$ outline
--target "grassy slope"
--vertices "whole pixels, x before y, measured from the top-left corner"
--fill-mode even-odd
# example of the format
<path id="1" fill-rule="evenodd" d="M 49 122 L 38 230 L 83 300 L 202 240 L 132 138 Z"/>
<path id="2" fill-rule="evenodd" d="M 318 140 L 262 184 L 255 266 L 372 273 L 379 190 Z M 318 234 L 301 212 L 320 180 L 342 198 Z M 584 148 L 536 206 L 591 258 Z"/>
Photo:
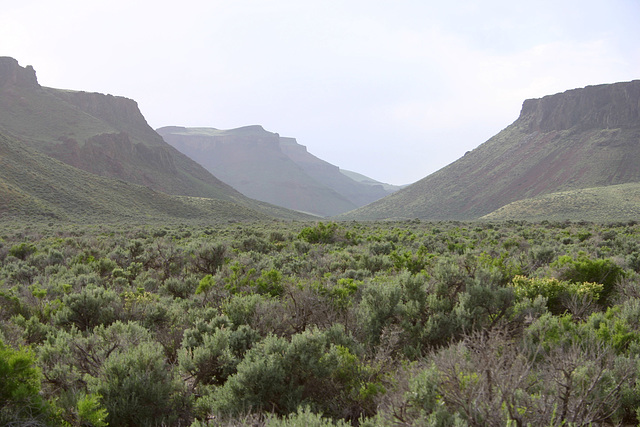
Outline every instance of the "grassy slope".
<path id="1" fill-rule="evenodd" d="M 270 205 L 250 199 L 216 178 L 201 166 L 166 143 L 146 122 L 134 101 L 122 97 L 33 86 L 6 85 L 0 88 L 0 132 L 8 138 L 22 146 L 33 148 L 70 165 L 98 175 L 145 186 L 162 193 L 220 200 L 227 203 L 206 202 L 212 212 L 205 211 L 201 200 L 195 207 L 177 199 L 154 195 L 152 205 L 169 203 L 165 206 L 157 206 L 159 214 L 193 217 L 199 214 L 206 218 L 219 215 L 224 219 L 237 215 L 239 220 L 251 217 L 293 219 L 309 219 L 307 215 Z M 48 204 L 46 196 L 23 186 L 31 183 L 32 177 L 18 167 L 12 168 L 7 164 L 2 172 L 4 180 L 0 188 L 5 198 L 1 201 L 3 212 L 46 213 L 62 218 L 81 215 L 76 206 L 85 206 L 93 216 L 105 207 L 109 219 L 115 214 L 108 204 L 81 197 L 72 190 L 56 189 L 53 193 L 62 198 L 67 197 L 76 198 L 60 210 L 60 200 L 52 200 L 53 204 Z M 103 200 L 120 199 L 125 200 L 132 195 L 123 185 L 113 186 L 114 181 L 106 180 L 112 191 L 126 191 L 124 195 L 104 195 Z M 140 211 L 135 211 L 135 202 L 127 201 L 133 210 L 131 215 L 119 211 L 116 216 L 141 218 L 140 212 L 147 211 L 151 204 Z M 43 170 L 53 163 L 41 159 L 28 161 L 37 163 L 40 176 L 55 172 Z M 51 187 L 60 184 L 65 187 L 70 183 L 65 181 L 57 181 L 52 177 Z M 74 173 L 63 179 L 72 181 L 81 176 Z M 241 212 L 240 205 L 253 212 Z M 88 182 L 94 182 L 85 175 L 81 179 Z M 26 182 L 15 181 L 21 175 Z M 9 206 L 10 200 L 20 205 Z"/>
<path id="2" fill-rule="evenodd" d="M 524 220 L 531 221 L 554 220 L 563 220 L 603 222 L 614 220 L 637 220 L 640 216 L 640 183 L 631 183 L 608 186 L 582 189 L 548 194 L 534 198 L 517 201 L 504 206 L 493 212 L 480 218 L 482 220 Z"/>

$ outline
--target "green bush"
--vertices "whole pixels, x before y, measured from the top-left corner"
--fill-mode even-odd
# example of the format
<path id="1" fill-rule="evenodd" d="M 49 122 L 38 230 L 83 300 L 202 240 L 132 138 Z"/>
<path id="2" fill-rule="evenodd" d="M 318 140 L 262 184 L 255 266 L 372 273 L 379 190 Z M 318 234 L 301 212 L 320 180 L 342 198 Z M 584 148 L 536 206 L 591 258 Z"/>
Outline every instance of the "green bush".
<path id="1" fill-rule="evenodd" d="M 200 345 L 192 346 L 187 345 L 190 340 L 183 343 L 183 347 L 178 354 L 178 358 L 181 369 L 191 375 L 196 386 L 203 384 L 211 384 L 222 385 L 231 374 L 235 373 L 237 365 L 242 359 L 246 351 L 250 349 L 260 336 L 248 326 L 244 325 L 235 330 L 227 328 L 216 328 L 212 333 L 206 332 L 202 335 Z"/>
<path id="2" fill-rule="evenodd" d="M 35 355 L 27 349 L 14 350 L 0 341 L 0 424 L 6 426 L 17 425 L 32 426 L 45 425 L 55 425 L 52 407 L 40 396 L 41 380 L 40 371 L 35 365 Z"/>
<path id="3" fill-rule="evenodd" d="M 111 291 L 99 286 L 90 286 L 83 289 L 78 293 L 67 294 L 63 299 L 63 308 L 56 313 L 55 320 L 57 324 L 67 326 L 74 325 L 81 330 L 88 330 L 99 325 L 109 325 L 118 319 L 118 310 L 121 306 L 118 297 L 115 292 Z"/>
<path id="4" fill-rule="evenodd" d="M 17 258 L 24 261 L 31 255 L 35 253 L 37 250 L 36 246 L 31 243 L 23 242 L 12 246 L 9 250 L 8 254 Z"/>
<path id="5" fill-rule="evenodd" d="M 375 376 L 358 359 L 353 339 L 347 336 L 343 328 L 335 326 L 325 331 L 314 329 L 292 336 L 290 342 L 283 338 L 269 336 L 247 352 L 245 358 L 237 365 L 237 373 L 229 377 L 226 383 L 215 392 L 213 411 L 227 416 L 242 414 L 251 411 L 267 411 L 283 415 L 294 412 L 304 401 L 333 417 L 358 419 L 365 407 L 370 410 L 371 398 L 382 389 L 374 382 L 366 381 Z"/>
<path id="6" fill-rule="evenodd" d="M 518 300 L 522 300 L 526 298 L 533 300 L 538 296 L 542 296 L 547 299 L 547 306 L 550 311 L 555 314 L 562 314 L 566 309 L 566 301 L 573 296 L 587 297 L 594 301 L 600 300 L 604 285 L 597 283 L 588 283 L 590 282 L 579 283 L 564 281 L 553 278 L 529 278 L 522 276 L 515 276 L 511 282 L 515 295 Z"/>
<path id="7" fill-rule="evenodd" d="M 166 362 L 160 344 L 146 342 L 120 353 L 111 354 L 104 362 L 99 376 L 88 378 L 88 388 L 90 392 L 102 396 L 103 405 L 108 412 L 107 422 L 111 425 L 124 426 L 151 426 L 175 423 L 180 419 L 180 414 L 188 408 L 181 406 L 185 404 L 179 394 L 184 392 L 180 382 L 172 375 Z"/>
<path id="8" fill-rule="evenodd" d="M 602 284 L 603 286 L 599 296 L 599 302 L 602 304 L 609 304 L 609 299 L 613 292 L 618 281 L 623 277 L 624 273 L 623 269 L 610 259 L 591 259 L 583 255 L 573 258 L 567 255 L 558 258 L 551 266 L 558 270 L 558 278 L 561 280 L 567 280 L 576 283 L 593 282 Z"/>
<path id="9" fill-rule="evenodd" d="M 306 227 L 301 230 L 298 236 L 301 239 L 309 243 L 314 244 L 322 243 L 327 244 L 336 242 L 337 236 L 338 225 L 332 222 L 325 224 L 320 222 L 313 227 Z"/>

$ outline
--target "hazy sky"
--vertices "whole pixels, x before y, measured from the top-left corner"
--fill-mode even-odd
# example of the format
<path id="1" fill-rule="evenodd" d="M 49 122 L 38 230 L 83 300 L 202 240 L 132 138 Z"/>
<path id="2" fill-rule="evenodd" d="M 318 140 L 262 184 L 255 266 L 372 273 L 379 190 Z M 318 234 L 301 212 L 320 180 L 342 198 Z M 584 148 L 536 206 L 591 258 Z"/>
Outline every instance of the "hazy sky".
<path id="1" fill-rule="evenodd" d="M 164 1 L 98 0 L 0 0 L 0 56 L 13 56 L 22 66 L 33 65 L 43 86 L 108 93 L 135 99 L 152 128 L 170 125 L 215 127 L 223 130 L 257 123 L 280 135 L 294 137 L 313 154 L 336 165 L 393 184 L 411 183 L 445 166 L 516 120 L 524 99 L 536 98 L 578 87 L 640 78 L 640 0 L 463 1 L 287 0 Z"/>

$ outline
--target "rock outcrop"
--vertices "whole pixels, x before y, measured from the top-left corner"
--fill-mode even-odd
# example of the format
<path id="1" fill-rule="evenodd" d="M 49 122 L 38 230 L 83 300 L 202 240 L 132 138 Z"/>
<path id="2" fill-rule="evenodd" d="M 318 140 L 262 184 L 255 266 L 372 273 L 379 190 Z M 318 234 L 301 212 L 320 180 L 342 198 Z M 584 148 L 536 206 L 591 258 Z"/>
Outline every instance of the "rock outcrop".
<path id="1" fill-rule="evenodd" d="M 10 57 L 0 57 L 0 87 L 11 86 L 27 87 L 34 88 L 39 87 L 37 80 L 35 71 L 33 67 L 29 65 L 23 68 L 19 65 L 18 61 Z"/>

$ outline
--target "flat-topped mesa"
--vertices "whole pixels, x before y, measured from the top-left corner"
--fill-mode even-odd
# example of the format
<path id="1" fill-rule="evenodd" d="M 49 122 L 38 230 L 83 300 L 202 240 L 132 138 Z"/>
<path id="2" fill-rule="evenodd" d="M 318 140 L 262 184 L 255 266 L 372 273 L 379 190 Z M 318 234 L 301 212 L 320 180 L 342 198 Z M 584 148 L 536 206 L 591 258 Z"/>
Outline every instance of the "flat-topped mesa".
<path id="1" fill-rule="evenodd" d="M 576 127 L 583 130 L 594 128 L 606 129 L 638 127 L 640 123 L 640 79 L 634 81 L 600 85 L 571 90 L 537 99 L 528 99 L 523 104 L 519 120 L 528 122 L 529 131 L 536 132 L 560 131 Z"/>
<path id="2" fill-rule="evenodd" d="M 35 88 L 39 87 L 37 80 L 35 71 L 32 66 L 28 65 L 25 67 L 21 67 L 18 62 L 18 61 L 10 57 L 0 57 L 0 87 L 10 86 L 29 87 Z"/>

